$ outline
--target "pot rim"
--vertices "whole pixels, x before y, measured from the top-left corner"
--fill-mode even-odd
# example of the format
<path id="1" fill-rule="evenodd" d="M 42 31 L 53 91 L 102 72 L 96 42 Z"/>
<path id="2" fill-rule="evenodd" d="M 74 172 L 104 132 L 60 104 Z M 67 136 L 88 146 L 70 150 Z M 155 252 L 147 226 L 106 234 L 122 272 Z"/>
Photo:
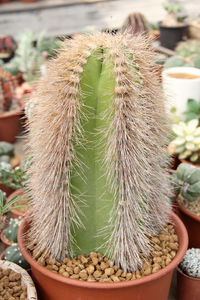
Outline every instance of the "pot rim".
<path id="1" fill-rule="evenodd" d="M 13 116 L 16 116 L 21 114 L 23 110 L 23 107 L 19 108 L 18 110 L 5 112 L 1 114 L 0 115 L 0 119 L 4 119 L 9 118 Z"/>
<path id="2" fill-rule="evenodd" d="M 178 199 L 176 202 L 178 206 L 179 209 L 185 214 L 199 222 L 200 222 L 200 217 L 197 216 L 193 213 L 188 210 L 180 203 L 179 203 Z"/>
<path id="3" fill-rule="evenodd" d="M 196 281 L 200 282 L 200 278 L 198 278 L 192 277 L 182 272 L 182 271 L 177 265 L 176 269 L 179 274 L 184 277 L 190 280 Z"/>
<path id="4" fill-rule="evenodd" d="M 141 285 L 157 279 L 164 276 L 175 268 L 182 259 L 183 258 L 188 247 L 188 236 L 187 231 L 183 223 L 177 215 L 171 211 L 172 221 L 176 227 L 176 231 L 180 240 L 180 245 L 177 253 L 171 263 L 164 268 L 153 274 L 131 281 L 126 281 L 114 283 L 107 283 L 91 282 L 81 281 L 69 278 L 65 278 L 64 276 L 55 273 L 38 264 L 29 253 L 26 248 L 24 239 L 24 235 L 27 229 L 28 221 L 26 216 L 23 220 L 19 228 L 18 235 L 18 243 L 20 250 L 25 258 L 33 268 L 37 269 L 37 271 L 42 273 L 43 275 L 60 282 L 63 283 L 81 288 L 104 289 L 110 289 L 128 287 L 137 285 Z"/>
<path id="5" fill-rule="evenodd" d="M 162 21 L 160 21 L 158 22 L 159 28 L 168 29 L 170 30 L 171 28 L 172 30 L 175 29 L 182 28 L 180 29 L 184 28 L 187 28 L 188 27 L 188 23 L 186 21 L 182 21 L 182 24 L 184 25 L 178 26 L 168 26 L 162 25 Z"/>
<path id="6" fill-rule="evenodd" d="M 24 194 L 24 191 L 21 189 L 17 189 L 17 190 L 10 194 L 7 199 L 6 202 L 10 201 L 13 197 Z M 19 216 L 23 217 L 26 213 L 22 213 L 20 212 L 16 209 L 11 209 L 10 211 L 18 217 L 21 217 Z"/>
<path id="7" fill-rule="evenodd" d="M 3 244 L 7 247 L 11 246 L 14 242 L 13 243 L 9 243 L 6 241 L 5 241 L 4 237 L 5 229 L 3 230 L 2 231 L 0 235 L 1 240 Z"/>

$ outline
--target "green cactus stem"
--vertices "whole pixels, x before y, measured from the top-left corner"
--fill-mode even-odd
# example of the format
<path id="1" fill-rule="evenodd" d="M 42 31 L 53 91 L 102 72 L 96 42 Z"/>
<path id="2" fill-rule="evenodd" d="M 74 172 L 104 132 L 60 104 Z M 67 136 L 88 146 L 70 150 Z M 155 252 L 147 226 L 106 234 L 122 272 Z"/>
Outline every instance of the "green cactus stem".
<path id="1" fill-rule="evenodd" d="M 175 187 L 182 196 L 185 199 L 189 201 L 196 201 L 200 196 L 200 169 L 197 167 L 190 165 L 186 163 L 181 163 L 178 167 L 176 171 L 175 178 Z"/>
<path id="2" fill-rule="evenodd" d="M 93 251 L 99 251 L 113 260 L 126 271 L 136 271 L 142 264 L 143 258 L 149 256 L 152 250 L 149 237 L 152 233 L 159 232 L 170 219 L 165 205 L 170 206 L 170 185 L 167 173 L 168 157 L 166 148 L 168 127 L 164 101 L 156 71 L 154 72 L 153 54 L 148 40 L 141 36 L 133 37 L 127 34 L 110 35 L 105 33 L 99 33 L 92 35 L 78 35 L 73 39 L 65 42 L 57 58 L 48 64 L 46 76 L 39 80 L 34 97 L 35 103 L 29 126 L 29 143 L 32 162 L 29 172 L 29 184 L 31 203 L 33 210 L 32 223 L 28 235 L 30 244 L 37 243 L 35 251 L 47 253 L 58 259 L 83 253 L 87 254 Z"/>
<path id="3" fill-rule="evenodd" d="M 183 272 L 189 276 L 196 278 L 200 278 L 200 249 L 196 248 L 188 249 L 183 259 L 179 265 L 179 267 Z"/>
<path id="4" fill-rule="evenodd" d="M 5 235 L 8 240 L 13 242 L 16 243 L 17 241 L 17 236 L 18 230 L 22 220 L 22 217 L 17 217 L 19 218 L 11 218 L 10 220 L 9 225 L 5 230 Z"/>
<path id="5" fill-rule="evenodd" d="M 12 262 L 17 264 L 23 268 L 25 269 L 29 269 L 30 267 L 29 263 L 28 263 L 22 255 L 22 254 L 19 249 L 19 247 L 17 243 L 14 243 L 5 250 L 5 252 L 4 259 Z"/>

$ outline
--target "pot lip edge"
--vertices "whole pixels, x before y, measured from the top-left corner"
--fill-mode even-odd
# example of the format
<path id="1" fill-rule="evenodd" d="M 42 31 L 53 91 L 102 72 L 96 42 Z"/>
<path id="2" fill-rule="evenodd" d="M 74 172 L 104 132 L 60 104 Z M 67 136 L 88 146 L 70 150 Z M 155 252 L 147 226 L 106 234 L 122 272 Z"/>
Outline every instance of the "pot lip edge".
<path id="1" fill-rule="evenodd" d="M 160 21 L 158 22 L 159 28 L 167 29 L 171 30 L 181 28 L 182 29 L 183 28 L 187 28 L 188 27 L 188 23 L 185 21 L 181 22 L 184 24 L 180 26 L 168 26 L 162 25 L 162 21 Z"/>
<path id="2" fill-rule="evenodd" d="M 195 220 L 195 221 L 200 222 L 200 217 L 197 216 L 193 213 L 188 210 L 177 200 L 176 202 L 178 206 L 179 209 L 188 216 Z"/>
<path id="3" fill-rule="evenodd" d="M 200 283 L 200 278 L 198 278 L 192 277 L 184 273 L 183 272 L 177 265 L 176 269 L 179 274 L 188 279 L 194 281 L 199 281 Z"/>
<path id="4" fill-rule="evenodd" d="M 66 278 L 59 274 L 53 273 L 37 263 L 28 252 L 25 246 L 24 241 L 21 237 L 24 233 L 24 224 L 26 224 L 28 215 L 25 217 L 21 224 L 19 228 L 18 235 L 18 243 L 20 250 L 25 258 L 29 263 L 34 268 L 44 276 L 46 276 L 52 280 L 56 280 L 61 283 L 65 283 L 77 287 L 82 288 L 105 289 L 120 288 L 140 285 L 145 284 L 163 277 L 174 269 L 183 258 L 188 247 L 188 235 L 185 227 L 183 223 L 179 217 L 175 213 L 171 211 L 171 215 L 174 222 L 179 229 L 179 237 L 182 236 L 182 243 L 181 248 L 180 246 L 176 255 L 169 265 L 155 273 L 141 278 L 130 281 L 126 281 L 114 283 L 109 283 L 89 282 L 81 281 L 73 279 Z"/>
<path id="5" fill-rule="evenodd" d="M 20 115 L 23 111 L 23 108 L 22 107 L 17 110 L 8 112 L 7 112 L 0 114 L 0 119 L 8 118 L 14 116 Z"/>
<path id="6" fill-rule="evenodd" d="M 8 248 L 9 247 L 14 243 L 7 243 L 4 239 L 4 237 L 5 229 L 1 231 L 0 238 L 2 242 L 3 244 L 4 242 L 4 246 L 5 244 Z"/>

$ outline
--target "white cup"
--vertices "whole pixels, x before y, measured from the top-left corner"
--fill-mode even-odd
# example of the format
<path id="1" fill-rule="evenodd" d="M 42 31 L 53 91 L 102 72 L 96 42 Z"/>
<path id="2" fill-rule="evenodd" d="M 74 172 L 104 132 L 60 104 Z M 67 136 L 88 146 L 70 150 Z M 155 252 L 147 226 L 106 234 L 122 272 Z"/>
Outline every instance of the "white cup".
<path id="1" fill-rule="evenodd" d="M 163 85 L 164 93 L 168 101 L 168 104 L 169 108 L 174 107 L 176 107 L 177 113 L 179 115 L 180 115 L 186 110 L 187 106 L 187 100 L 190 98 L 200 101 L 200 77 L 198 78 L 190 79 L 186 79 L 170 77 L 169 74 L 178 73 L 185 73 L 200 76 L 200 69 L 195 68 L 191 67 L 175 67 L 173 68 L 165 69 L 162 73 L 162 81 Z"/>

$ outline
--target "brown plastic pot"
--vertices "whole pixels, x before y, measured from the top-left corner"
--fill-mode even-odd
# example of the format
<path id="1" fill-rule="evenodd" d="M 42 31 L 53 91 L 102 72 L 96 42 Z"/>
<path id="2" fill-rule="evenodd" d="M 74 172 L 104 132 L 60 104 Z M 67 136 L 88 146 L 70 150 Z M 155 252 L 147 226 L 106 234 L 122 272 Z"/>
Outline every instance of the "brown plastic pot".
<path id="1" fill-rule="evenodd" d="M 22 111 L 23 110 L 19 110 L 17 111 L 4 113 L 0 115 L 0 141 L 5 141 L 11 143 L 15 142 L 17 136 L 19 131 L 20 123 L 20 118 Z"/>
<path id="2" fill-rule="evenodd" d="M 188 243 L 188 236 L 184 225 L 177 215 L 172 212 L 172 221 L 179 239 L 179 249 L 176 256 L 170 264 L 158 272 L 142 278 L 131 281 L 127 281 L 116 283 L 108 283 L 88 282 L 71 279 L 52 272 L 43 267 L 36 262 L 27 250 L 26 247 L 24 237 L 29 227 L 27 216 L 21 223 L 18 233 L 18 242 L 20 250 L 25 258 L 31 266 L 32 276 L 38 289 L 40 300 L 54 300 L 59 299 L 82 300 L 109 300 L 113 299 L 118 300 L 167 300 L 169 292 L 172 275 L 174 269 L 182 259 L 187 249 Z"/>
<path id="3" fill-rule="evenodd" d="M 199 236 L 200 228 L 200 217 L 197 216 L 188 210 L 181 204 L 177 201 L 178 210 L 178 214 L 185 225 L 188 232 L 189 238 L 189 247 L 192 248 L 200 248 L 200 234 Z"/>
<path id="4" fill-rule="evenodd" d="M 199 300 L 200 298 L 200 279 L 191 277 L 185 274 L 177 267 L 177 300 Z"/>
<path id="5" fill-rule="evenodd" d="M 8 202 L 13 198 L 16 196 L 20 195 L 24 195 L 22 194 L 24 193 L 22 189 L 19 189 L 15 191 L 7 198 L 7 202 Z M 11 212 L 13 216 L 13 218 L 17 218 L 21 216 L 22 218 L 24 215 L 24 214 L 16 209 L 12 209 Z"/>

